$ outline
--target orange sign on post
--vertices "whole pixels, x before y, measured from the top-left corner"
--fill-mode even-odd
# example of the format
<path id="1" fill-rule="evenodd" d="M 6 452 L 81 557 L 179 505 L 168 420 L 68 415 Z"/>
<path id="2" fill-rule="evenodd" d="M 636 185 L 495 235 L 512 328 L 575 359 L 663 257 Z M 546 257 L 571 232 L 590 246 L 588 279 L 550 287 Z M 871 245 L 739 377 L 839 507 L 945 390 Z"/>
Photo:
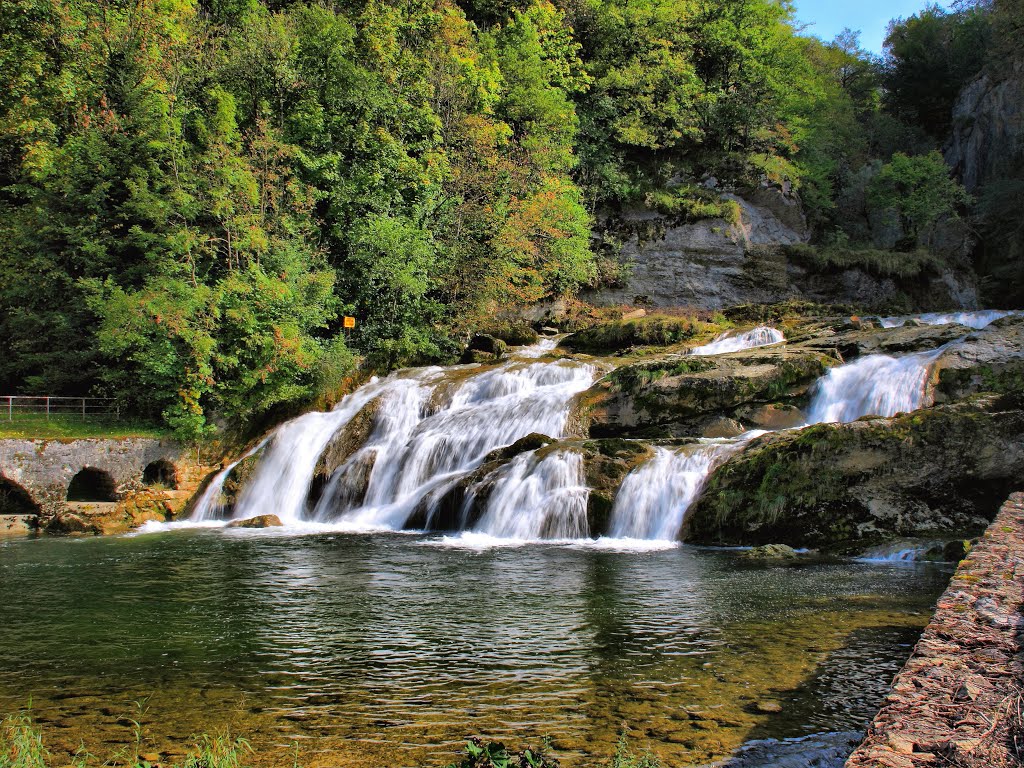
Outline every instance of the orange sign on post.
<path id="1" fill-rule="evenodd" d="M 351 329 L 355 327 L 356 323 L 355 317 L 349 316 L 343 316 L 343 327 L 346 329 Z"/>

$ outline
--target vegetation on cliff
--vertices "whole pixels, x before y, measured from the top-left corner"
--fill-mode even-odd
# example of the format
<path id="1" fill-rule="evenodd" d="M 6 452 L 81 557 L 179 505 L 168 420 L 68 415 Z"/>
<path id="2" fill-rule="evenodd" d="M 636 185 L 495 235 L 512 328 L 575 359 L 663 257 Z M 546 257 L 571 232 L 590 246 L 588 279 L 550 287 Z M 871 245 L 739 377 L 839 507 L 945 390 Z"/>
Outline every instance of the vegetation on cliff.
<path id="1" fill-rule="evenodd" d="M 859 48 L 853 34 L 827 44 L 794 31 L 790 5 L 766 0 L 605 0 L 577 3 L 536 0 L 350 0 L 330 4 L 244 0 L 0 0 L 0 237 L 0 387 L 8 391 L 115 395 L 140 416 L 162 420 L 185 436 L 202 436 L 217 419 L 237 422 L 291 409 L 344 384 L 358 355 L 379 369 L 455 357 L 469 333 L 541 300 L 571 297 L 601 274 L 589 235 L 599 214 L 643 204 L 689 217 L 729 215 L 714 189 L 772 184 L 799 191 L 820 239 L 858 246 L 869 239 L 874 211 L 893 212 L 899 249 L 931 246 L 936 223 L 957 216 L 966 198 L 931 155 L 942 129 L 920 98 L 919 48 L 893 42 L 884 66 Z M 950 14 L 929 10 L 944 26 L 974 23 L 1005 37 L 1011 10 L 979 8 Z M 958 43 L 958 83 L 976 66 L 977 48 Z M 898 23 L 891 37 L 919 35 L 920 22 Z M 342 333 L 345 314 L 359 319 L 349 337 Z"/>

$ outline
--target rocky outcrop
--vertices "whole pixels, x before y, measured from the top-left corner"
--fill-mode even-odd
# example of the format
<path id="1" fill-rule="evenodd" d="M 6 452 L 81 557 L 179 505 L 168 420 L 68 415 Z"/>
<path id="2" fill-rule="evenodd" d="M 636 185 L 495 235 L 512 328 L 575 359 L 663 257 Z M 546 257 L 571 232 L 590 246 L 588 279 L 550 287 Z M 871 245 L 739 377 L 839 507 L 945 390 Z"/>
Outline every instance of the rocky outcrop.
<path id="1" fill-rule="evenodd" d="M 616 259 L 622 264 L 622 276 L 616 284 L 588 294 L 585 298 L 598 305 L 688 306 L 703 309 L 719 309 L 744 303 L 763 304 L 797 299 L 878 308 L 906 304 L 930 309 L 972 307 L 977 300 L 976 280 L 965 261 L 960 267 L 935 270 L 908 278 L 880 275 L 867 268 L 834 266 L 819 268 L 789 254 L 790 247 L 806 243 L 809 237 L 797 199 L 768 186 L 737 195 L 726 193 L 722 198 L 736 203 L 737 220 L 713 219 L 683 222 L 649 209 L 628 210 L 606 224 L 611 237 L 621 242 Z M 951 225 L 938 229 L 932 247 L 962 258 L 971 245 L 964 231 Z"/>
<path id="2" fill-rule="evenodd" d="M 128 532 L 148 522 L 165 522 L 174 518 L 176 507 L 174 500 L 168 491 L 157 489 L 143 489 L 126 493 L 116 502 L 68 502 L 61 511 L 45 520 L 43 530 L 48 533 L 61 534 L 109 535 Z"/>
<path id="3" fill-rule="evenodd" d="M 1019 704 L 1024 693 L 1022 661 L 1024 629 L 1024 494 L 1015 494 L 1005 503 L 984 536 L 959 567 L 908 662 L 894 680 L 892 688 L 864 741 L 846 761 L 846 768 L 910 768 L 939 765 L 985 768 L 1019 765 L 1015 744 L 1024 725 Z"/>
<path id="4" fill-rule="evenodd" d="M 944 157 L 968 191 L 973 192 L 986 183 L 1005 174 L 1007 162 L 1020 152 L 1024 133 L 1024 60 L 1018 60 L 1009 73 L 997 79 L 986 73 L 970 84 L 961 93 L 953 109 L 953 132 Z"/>
<path id="5" fill-rule="evenodd" d="M 962 343 L 951 345 L 938 360 L 936 367 L 937 382 L 936 397 L 938 402 L 964 398 L 978 392 L 1009 394 L 1024 393 L 1024 316 L 1011 316 L 996 321 L 989 326 L 966 337 Z"/>
<path id="6" fill-rule="evenodd" d="M 604 290 L 586 297 L 597 304 L 647 304 L 655 306 L 689 306 L 715 308 L 750 302 L 767 303 L 797 295 L 785 283 L 765 283 L 758 273 L 759 263 L 746 257 L 750 246 L 804 242 L 809 237 L 805 227 L 792 228 L 793 220 L 784 221 L 768 207 L 733 195 L 728 196 L 738 204 L 739 216 L 735 222 L 717 219 L 678 224 L 670 217 L 651 210 L 641 209 L 624 212 L 614 228 L 626 234 L 618 258 L 627 265 L 629 275 L 624 286 Z"/>
<path id="7" fill-rule="evenodd" d="M 230 528 L 249 529 L 263 529 L 273 527 L 280 527 L 284 525 L 277 515 L 267 514 L 239 520 L 235 520 L 229 523 L 226 527 Z"/>
<path id="8" fill-rule="evenodd" d="M 734 456 L 715 473 L 684 522 L 684 540 L 704 544 L 753 545 L 777 543 L 834 550 L 857 550 L 883 539 L 906 536 L 954 536 L 962 538 L 978 533 L 993 515 L 1000 501 L 1024 477 L 1024 413 L 1017 399 L 989 396 L 969 402 L 941 406 L 887 419 L 865 419 L 848 424 L 820 424 L 795 432 L 770 433 L 754 441 L 741 453 Z"/>
<path id="9" fill-rule="evenodd" d="M 794 402 L 801 402 L 813 382 L 840 360 L 824 351 L 779 349 L 746 351 L 710 357 L 677 355 L 621 367 L 597 383 L 580 398 L 578 420 L 593 437 L 620 436 L 641 437 L 700 436 L 723 417 L 760 414 L 766 422 L 772 419 L 769 413 L 750 406 L 770 405 L 777 411 L 789 412 Z"/>

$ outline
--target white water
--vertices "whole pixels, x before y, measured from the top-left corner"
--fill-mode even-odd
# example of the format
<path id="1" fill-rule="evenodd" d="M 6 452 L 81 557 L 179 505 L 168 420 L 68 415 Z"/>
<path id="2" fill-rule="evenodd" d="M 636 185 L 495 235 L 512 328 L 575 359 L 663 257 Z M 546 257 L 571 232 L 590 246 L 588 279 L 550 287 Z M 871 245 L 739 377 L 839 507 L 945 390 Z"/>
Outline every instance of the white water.
<path id="1" fill-rule="evenodd" d="M 589 490 L 584 481 L 582 456 L 576 452 L 555 450 L 540 458 L 537 452 L 522 453 L 500 469 L 482 516 L 473 529 L 474 533 L 492 537 L 527 541 L 541 539 L 579 539 L 588 537 L 587 508 Z"/>
<path id="2" fill-rule="evenodd" d="M 612 512 L 609 536 L 615 539 L 624 538 L 658 540 L 676 540 L 686 513 L 699 496 L 707 480 L 715 469 L 752 439 L 765 432 L 753 431 L 731 440 L 703 440 L 697 444 L 674 450 L 661 447 L 655 448 L 655 456 L 627 476 L 617 492 Z"/>
<path id="3" fill-rule="evenodd" d="M 690 349 L 690 355 L 710 355 L 721 354 L 779 343 L 785 341 L 784 335 L 779 331 L 773 328 L 765 326 L 760 326 L 742 333 L 727 332 L 719 336 L 708 344 Z"/>
<path id="4" fill-rule="evenodd" d="M 232 470 L 243 461 L 256 453 L 269 442 L 271 437 L 267 437 L 237 460 L 231 463 L 216 475 L 203 492 L 196 504 L 193 512 L 190 521 L 196 524 L 219 520 L 224 514 L 224 509 L 222 493 L 223 487 Z"/>
<path id="5" fill-rule="evenodd" d="M 892 328 L 904 326 L 911 318 L 928 325 L 960 324 L 975 329 L 982 329 L 996 320 L 1011 315 L 1019 314 L 1019 311 L 989 310 L 943 313 L 928 313 L 920 315 L 905 317 L 900 316 L 880 317 L 879 322 L 882 328 Z"/>
<path id="6" fill-rule="evenodd" d="M 901 412 L 909 412 L 931 404 L 930 375 L 932 364 L 941 353 L 941 349 L 898 357 L 882 355 L 870 355 L 859 358 L 850 363 L 833 368 L 816 383 L 808 415 L 808 423 L 851 422 L 868 415 L 888 417 Z"/>
<path id="7" fill-rule="evenodd" d="M 556 340 L 546 339 L 493 368 L 461 367 L 405 371 L 370 383 L 343 399 L 331 413 L 310 413 L 281 425 L 272 435 L 253 476 L 240 494 L 233 518 L 242 519 L 264 514 L 276 514 L 286 526 L 315 523 L 355 530 L 400 529 L 419 506 L 435 504 L 449 487 L 480 464 L 489 452 L 535 432 L 563 438 L 572 398 L 592 385 L 596 372 L 595 367 L 569 360 L 545 362 L 536 359 L 555 348 Z M 334 472 L 315 508 L 309 509 L 308 497 L 319 459 L 332 438 L 377 399 L 369 439 Z M 193 521 L 217 518 L 223 483 L 234 464 L 219 475 L 199 502 Z M 555 480 L 546 476 L 550 462 L 540 462 L 543 478 L 530 478 L 530 483 L 550 486 Z"/>
<path id="8" fill-rule="evenodd" d="M 294 532 L 401 530 L 412 518 L 429 521 L 439 502 L 453 486 L 481 465 L 488 453 L 535 432 L 564 438 L 571 401 L 594 382 L 595 368 L 572 360 L 540 360 L 557 342 L 546 339 L 493 367 L 465 366 L 404 371 L 370 383 L 349 395 L 330 413 L 310 413 L 282 425 L 247 457 L 264 448 L 255 472 L 240 495 L 232 516 L 237 519 L 275 513 Z M 538 541 L 636 551 L 673 546 L 686 515 L 713 471 L 761 431 L 730 440 L 705 440 L 679 449 L 657 448 L 653 457 L 626 477 L 615 499 L 608 538 L 591 539 L 587 518 L 588 489 L 585 485 L 582 456 L 570 449 L 543 449 L 522 453 L 470 488 L 462 513 L 467 520 L 476 497 L 486 492 L 484 507 L 473 529 L 435 541 L 438 545 L 480 548 Z M 833 369 L 816 383 L 807 423 L 851 421 L 866 415 L 888 416 L 930 405 L 928 383 L 931 366 L 941 350 L 900 357 L 872 355 Z M 308 499 L 317 465 L 331 439 L 343 432 L 358 415 L 357 424 L 369 421 L 368 438 L 334 471 L 315 505 Z M 785 341 L 779 330 L 761 326 L 742 334 L 726 335 L 692 353 L 717 354 Z M 190 525 L 207 525 L 220 516 L 223 484 L 237 462 L 220 473 L 202 495 Z"/>

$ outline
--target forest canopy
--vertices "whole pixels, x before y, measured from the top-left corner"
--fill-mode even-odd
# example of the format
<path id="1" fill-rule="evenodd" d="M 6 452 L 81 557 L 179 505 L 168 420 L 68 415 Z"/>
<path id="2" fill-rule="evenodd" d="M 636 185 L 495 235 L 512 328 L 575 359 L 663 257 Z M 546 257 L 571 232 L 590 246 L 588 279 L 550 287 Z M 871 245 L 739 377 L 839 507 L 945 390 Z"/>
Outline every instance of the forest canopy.
<path id="1" fill-rule="evenodd" d="M 279 0 L 0 0 L 0 372 L 4 392 L 111 395 L 190 438 L 207 433 L 215 417 L 234 422 L 306 401 L 338 387 L 358 356 L 375 369 L 449 359 L 474 327 L 537 302 L 574 296 L 602 278 L 591 234 L 607 213 L 665 198 L 681 209 L 716 213 L 703 182 L 710 177 L 733 188 L 770 182 L 799 192 L 819 240 L 856 238 L 858 213 L 849 211 L 850 190 L 861 184 L 865 206 L 923 180 L 916 199 L 957 211 L 969 202 L 934 162 L 955 93 L 981 66 L 979 42 L 1012 34 L 1019 11 L 974 6 L 951 14 L 935 8 L 893 26 L 886 61 L 862 51 L 853 32 L 827 44 L 799 33 L 789 3 L 765 0 L 342 0 L 309 3 Z M 935 210 L 904 210 L 912 227 L 931 227 Z M 933 94 L 920 86 L 938 72 L 949 87 Z M 344 314 L 359 318 L 350 338 L 341 333 Z"/>

